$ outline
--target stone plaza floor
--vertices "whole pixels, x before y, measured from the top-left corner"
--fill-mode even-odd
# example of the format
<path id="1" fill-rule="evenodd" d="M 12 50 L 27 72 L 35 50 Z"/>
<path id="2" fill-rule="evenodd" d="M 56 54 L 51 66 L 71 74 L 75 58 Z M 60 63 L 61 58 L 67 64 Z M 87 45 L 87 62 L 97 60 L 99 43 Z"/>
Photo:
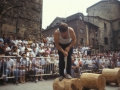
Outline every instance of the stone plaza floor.
<path id="1" fill-rule="evenodd" d="M 52 84 L 53 84 L 54 79 L 47 79 L 49 80 L 41 81 L 36 82 L 38 83 L 32 82 L 27 82 L 23 84 L 20 83 L 17 85 L 10 83 L 5 84 L 7 85 L 0 85 L 0 90 L 53 90 Z M 113 83 L 112 85 L 106 86 L 105 90 L 120 90 L 120 87 L 116 87 Z"/>

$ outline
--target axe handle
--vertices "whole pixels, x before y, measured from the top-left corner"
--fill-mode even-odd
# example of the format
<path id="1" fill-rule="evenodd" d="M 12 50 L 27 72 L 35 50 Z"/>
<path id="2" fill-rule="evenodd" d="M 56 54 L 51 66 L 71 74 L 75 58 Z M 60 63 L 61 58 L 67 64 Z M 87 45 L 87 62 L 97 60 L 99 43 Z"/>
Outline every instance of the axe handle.
<path id="1" fill-rule="evenodd" d="M 65 63 L 65 71 L 67 67 L 67 57 L 64 57 Z"/>

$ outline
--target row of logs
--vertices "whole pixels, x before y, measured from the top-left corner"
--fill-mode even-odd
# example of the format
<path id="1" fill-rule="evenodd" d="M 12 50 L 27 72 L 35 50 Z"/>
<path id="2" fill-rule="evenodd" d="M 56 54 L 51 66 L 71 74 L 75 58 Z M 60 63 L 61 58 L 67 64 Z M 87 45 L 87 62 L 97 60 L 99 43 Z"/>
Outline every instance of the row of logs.
<path id="1" fill-rule="evenodd" d="M 118 68 L 114 68 L 116 69 L 104 69 L 102 70 L 102 74 L 86 73 L 82 73 L 81 77 L 80 78 L 64 79 L 61 81 L 59 81 L 59 78 L 56 78 L 53 83 L 53 90 L 82 90 L 83 88 L 94 89 L 100 90 L 104 90 L 106 86 L 106 83 L 116 83 L 118 86 L 120 83 L 120 69 Z"/>

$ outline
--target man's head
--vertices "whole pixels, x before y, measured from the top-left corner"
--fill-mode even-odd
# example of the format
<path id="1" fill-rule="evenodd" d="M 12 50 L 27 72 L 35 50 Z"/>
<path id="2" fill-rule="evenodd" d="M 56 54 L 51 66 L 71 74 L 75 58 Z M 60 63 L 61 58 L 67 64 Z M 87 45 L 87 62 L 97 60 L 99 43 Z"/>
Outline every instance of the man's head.
<path id="1" fill-rule="evenodd" d="M 26 58 L 26 53 L 23 53 L 22 56 L 24 58 Z"/>
<path id="2" fill-rule="evenodd" d="M 62 22 L 59 26 L 59 31 L 62 33 L 66 32 L 68 29 L 68 25 L 67 24 Z"/>
<path id="3" fill-rule="evenodd" d="M 67 36 L 68 32 L 67 34 L 68 29 L 68 25 L 65 23 L 61 23 L 59 26 L 59 30 L 61 34 L 62 38 L 63 37 Z"/>

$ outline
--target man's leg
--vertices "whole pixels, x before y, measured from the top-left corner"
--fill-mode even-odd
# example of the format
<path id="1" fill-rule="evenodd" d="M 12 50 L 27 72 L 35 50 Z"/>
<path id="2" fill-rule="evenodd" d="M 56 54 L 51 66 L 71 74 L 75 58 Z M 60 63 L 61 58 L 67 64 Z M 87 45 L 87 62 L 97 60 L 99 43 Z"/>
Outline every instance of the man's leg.
<path id="1" fill-rule="evenodd" d="M 65 68 L 64 56 L 62 52 L 58 51 L 59 57 L 59 72 L 60 76 L 59 80 L 61 81 L 63 79 L 64 75 L 64 66 Z"/>
<path id="2" fill-rule="evenodd" d="M 5 62 L 3 62 L 3 74 L 6 75 L 6 73 L 7 63 Z"/>
<path id="3" fill-rule="evenodd" d="M 67 61 L 67 75 L 68 73 L 67 77 L 68 79 L 73 78 L 69 75 L 71 75 L 71 58 L 73 50 L 73 48 L 71 48 L 68 54 Z"/>
<path id="4" fill-rule="evenodd" d="M 18 70 L 14 70 L 15 82 L 17 85 L 18 83 Z"/>
<path id="5" fill-rule="evenodd" d="M 10 70 L 6 69 L 6 77 L 8 76 L 8 74 L 12 73 L 11 72 Z M 8 78 L 5 79 L 7 80 L 5 81 L 8 81 Z"/>

